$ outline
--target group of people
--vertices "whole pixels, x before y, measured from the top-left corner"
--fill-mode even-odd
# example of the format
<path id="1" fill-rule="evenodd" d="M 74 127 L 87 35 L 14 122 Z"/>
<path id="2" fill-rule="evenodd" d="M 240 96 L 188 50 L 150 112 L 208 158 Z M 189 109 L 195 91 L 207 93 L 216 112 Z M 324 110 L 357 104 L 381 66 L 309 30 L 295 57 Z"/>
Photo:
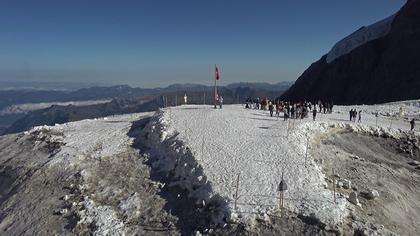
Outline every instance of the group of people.
<path id="1" fill-rule="evenodd" d="M 302 119 L 309 116 L 307 115 L 312 111 L 314 121 L 316 118 L 316 113 L 332 113 L 333 106 L 332 102 L 327 103 L 320 100 L 316 103 L 306 102 L 308 101 L 300 102 L 291 102 L 278 100 L 271 100 L 267 98 L 263 99 L 257 98 L 254 99 L 250 98 L 246 100 L 246 104 L 245 108 L 251 109 L 266 110 L 270 111 L 270 116 L 273 117 L 275 113 L 279 117 L 282 111 L 284 115 L 284 120 L 290 119 Z"/>
<path id="2" fill-rule="evenodd" d="M 223 96 L 218 94 L 216 94 L 215 105 L 214 103 L 214 108 L 217 108 L 217 105 L 219 105 L 219 108 L 222 109 L 223 102 L 224 100 L 223 101 Z M 184 104 L 188 104 L 188 97 L 186 93 L 185 92 L 183 99 L 184 97 Z"/>
<path id="3" fill-rule="evenodd" d="M 270 112 L 270 116 L 273 117 L 275 112 L 276 117 L 280 117 L 280 113 L 283 112 L 285 121 L 288 119 L 302 119 L 308 117 L 309 112 L 312 112 L 312 117 L 315 122 L 318 113 L 332 113 L 333 109 L 333 103 L 324 103 L 320 100 L 316 103 L 306 102 L 308 101 L 294 103 L 285 101 L 265 99 L 255 98 L 256 99 L 248 98 L 246 102 L 245 108 L 249 109 L 266 110 Z M 349 122 L 362 122 L 362 110 L 351 109 L 349 112 Z M 411 132 L 415 127 L 415 119 L 410 120 Z"/>

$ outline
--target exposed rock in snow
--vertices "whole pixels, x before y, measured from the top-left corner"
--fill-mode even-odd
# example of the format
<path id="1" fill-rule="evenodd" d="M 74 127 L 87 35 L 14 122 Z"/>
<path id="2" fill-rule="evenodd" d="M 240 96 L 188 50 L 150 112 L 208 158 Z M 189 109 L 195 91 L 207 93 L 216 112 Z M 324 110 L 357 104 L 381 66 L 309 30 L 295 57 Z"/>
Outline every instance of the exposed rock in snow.
<path id="1" fill-rule="evenodd" d="M 356 192 L 351 192 L 348 199 L 350 203 L 351 202 L 353 204 L 357 206 L 361 206 L 360 202 L 359 201 L 358 196 Z"/>
<path id="2" fill-rule="evenodd" d="M 343 188 L 348 189 L 352 188 L 351 187 L 351 181 L 346 179 L 344 179 L 342 180 L 343 184 Z"/>
<path id="3" fill-rule="evenodd" d="M 382 37 L 388 33 L 391 29 L 391 25 L 395 16 L 393 15 L 389 17 L 366 27 L 363 27 L 346 37 L 337 43 L 333 47 L 328 54 L 326 60 L 328 64 L 341 56 L 350 52 L 354 49 L 372 40 Z"/>
<path id="4" fill-rule="evenodd" d="M 368 199 L 374 199 L 378 197 L 379 197 L 379 192 L 376 190 L 369 190 L 366 195 Z"/>

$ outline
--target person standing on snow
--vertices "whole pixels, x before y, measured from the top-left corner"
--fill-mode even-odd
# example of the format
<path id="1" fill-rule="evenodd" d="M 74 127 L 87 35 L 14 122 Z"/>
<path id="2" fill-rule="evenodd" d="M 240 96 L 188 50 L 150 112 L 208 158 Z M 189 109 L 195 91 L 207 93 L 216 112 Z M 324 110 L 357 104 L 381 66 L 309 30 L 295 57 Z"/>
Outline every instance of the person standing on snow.
<path id="1" fill-rule="evenodd" d="M 313 111 L 313 119 L 315 122 L 316 119 L 317 109 L 313 109 L 312 113 Z"/>
<path id="2" fill-rule="evenodd" d="M 273 117 L 273 113 L 274 109 L 273 104 L 270 100 L 268 106 L 269 109 L 270 115 L 272 117 Z"/>
<path id="3" fill-rule="evenodd" d="M 361 116 L 362 110 L 359 110 L 358 115 L 358 122 L 361 122 Z"/>
<path id="4" fill-rule="evenodd" d="M 411 127 L 411 131 L 413 131 L 415 127 L 415 122 L 414 117 L 410 122 Z"/>
<path id="5" fill-rule="evenodd" d="M 351 121 L 352 121 L 353 115 L 353 110 L 352 108 L 349 112 L 350 120 Z"/>
<path id="6" fill-rule="evenodd" d="M 184 104 L 187 104 L 188 100 L 188 98 L 185 92 L 184 97 Z"/>
<path id="7" fill-rule="evenodd" d="M 223 99 L 223 98 L 221 95 L 219 98 L 219 108 L 222 109 Z"/>

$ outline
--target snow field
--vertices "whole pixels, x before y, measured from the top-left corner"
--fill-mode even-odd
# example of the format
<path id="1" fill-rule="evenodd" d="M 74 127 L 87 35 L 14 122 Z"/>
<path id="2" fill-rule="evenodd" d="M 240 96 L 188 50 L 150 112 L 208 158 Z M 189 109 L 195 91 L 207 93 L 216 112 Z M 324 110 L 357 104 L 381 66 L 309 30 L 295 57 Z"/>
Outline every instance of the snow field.
<path id="1" fill-rule="evenodd" d="M 209 193 L 209 188 L 205 189 L 209 196 L 220 194 L 229 204 L 229 209 L 224 209 L 233 212 L 232 216 L 248 218 L 277 209 L 278 203 L 277 187 L 281 179 L 282 171 L 289 188 L 285 195 L 285 204 L 288 209 L 307 215 L 314 214 L 324 222 L 331 223 L 339 223 L 346 214 L 346 199 L 338 198 L 337 204 L 333 204 L 333 194 L 325 188 L 324 177 L 319 168 L 312 160 L 308 159 L 306 167 L 304 155 L 292 144 L 298 136 L 286 136 L 287 126 L 281 121 L 267 116 L 266 112 L 244 109 L 239 106 L 228 106 L 222 110 L 215 110 L 211 108 L 200 106 L 183 106 L 166 109 L 163 113 L 159 114 L 151 132 L 156 134 L 165 146 L 179 145 L 180 140 L 202 169 L 206 178 L 211 187 Z M 187 174 L 180 166 L 191 165 L 189 158 L 185 161 L 182 154 L 171 162 L 167 157 L 158 162 L 163 170 L 173 170 L 179 176 L 184 176 L 183 187 L 191 189 L 193 196 L 201 196 L 191 187 L 197 183 L 199 176 Z M 239 174 L 239 181 L 237 209 L 235 207 L 236 181 Z M 156 149 L 162 149 L 160 144 Z M 176 150 L 183 150 L 178 146 Z"/>
<path id="2" fill-rule="evenodd" d="M 288 188 L 285 194 L 285 208 L 307 216 L 311 215 L 328 224 L 341 223 L 348 213 L 349 204 L 343 196 L 337 196 L 337 202 L 333 203 L 333 193 L 328 189 L 321 168 L 309 157 L 305 160 L 307 140 L 311 149 L 311 138 L 316 134 L 327 133 L 333 128 L 346 129 L 378 136 L 384 136 L 397 138 L 410 127 L 406 120 L 396 118 L 392 122 L 389 117 L 380 116 L 376 118 L 373 114 L 378 110 L 378 106 L 336 106 L 334 114 L 318 114 L 316 123 L 309 119 L 284 121 L 270 116 L 267 111 L 245 109 L 241 106 L 229 105 L 220 110 L 207 106 L 189 105 L 164 109 L 159 112 L 146 129 L 151 133 L 152 152 L 156 166 L 164 171 L 173 173 L 179 180 L 175 183 L 189 190 L 191 196 L 208 201 L 214 196 L 221 196 L 228 205 L 226 209 L 218 209 L 230 215 L 231 218 L 242 218 L 247 219 L 275 211 L 278 206 L 278 195 L 277 188 L 283 172 Z M 380 109 L 384 115 L 399 112 L 399 107 L 405 104 L 405 109 L 410 115 L 418 113 L 418 103 L 399 103 L 384 105 Z M 362 109 L 362 123 L 348 122 L 348 111 L 353 108 Z M 239 178 L 238 198 L 235 197 L 238 174 Z M 223 214 L 219 211 L 216 220 L 221 220 Z"/>

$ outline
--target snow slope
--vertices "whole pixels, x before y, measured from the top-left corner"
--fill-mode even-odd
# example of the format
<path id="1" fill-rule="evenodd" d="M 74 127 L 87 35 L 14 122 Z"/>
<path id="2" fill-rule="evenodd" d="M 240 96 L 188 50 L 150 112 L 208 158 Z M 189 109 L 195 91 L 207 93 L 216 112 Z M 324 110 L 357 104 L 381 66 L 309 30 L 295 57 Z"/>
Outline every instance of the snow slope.
<path id="1" fill-rule="evenodd" d="M 108 173 L 99 173 L 100 175 L 104 175 L 103 179 L 98 179 L 98 163 L 114 163 L 130 160 L 129 158 L 122 158 L 126 155 L 135 157 L 135 154 L 130 152 L 133 141 L 127 134 L 132 126 L 132 122 L 151 115 L 153 113 L 137 113 L 133 114 L 114 116 L 96 119 L 91 119 L 51 126 L 42 126 L 36 127 L 29 131 L 25 132 L 26 135 L 38 133 L 38 137 L 47 134 L 52 134 L 51 141 L 57 141 L 64 144 L 58 153 L 53 156 L 46 166 L 47 169 L 59 169 L 64 173 L 79 173 L 82 180 L 79 185 L 70 187 L 82 192 L 84 196 L 75 198 L 73 206 L 81 206 L 82 210 L 75 212 L 80 218 L 77 223 L 79 225 L 95 225 L 94 235 L 125 235 L 128 228 L 127 224 L 120 216 L 125 214 L 125 212 L 136 212 L 137 209 L 146 207 L 141 200 L 133 201 L 131 198 L 135 197 L 137 193 L 130 192 L 129 189 L 118 188 L 117 184 L 104 178 L 112 178 L 117 180 L 119 176 L 126 176 L 129 170 L 127 167 L 124 173 L 119 172 L 115 177 L 110 177 L 106 174 L 111 174 L 112 170 L 107 170 Z M 121 207 L 117 210 L 111 203 L 121 201 Z M 136 181 L 133 176 L 124 180 L 128 183 Z M 126 195 L 131 196 L 125 199 Z M 115 164 L 112 168 L 117 168 Z M 131 168 L 139 168 L 135 166 Z M 93 194 L 85 194 L 91 192 Z"/>
<path id="2" fill-rule="evenodd" d="M 350 52 L 354 49 L 368 42 L 384 36 L 390 31 L 393 20 L 395 15 L 389 17 L 375 23 L 366 27 L 363 27 L 341 40 L 337 43 L 333 47 L 328 54 L 326 59 L 327 63 L 329 63 L 342 56 Z"/>
<path id="3" fill-rule="evenodd" d="M 397 137 L 410 127 L 406 120 L 381 116 L 377 118 L 373 115 L 378 107 L 373 106 L 335 107 L 334 114 L 319 114 L 316 123 L 310 119 L 285 121 L 269 116 L 268 112 L 248 109 L 235 105 L 226 106 L 222 109 L 214 109 L 208 106 L 190 105 L 186 106 L 167 108 L 159 112 L 146 129 L 154 143 L 151 153 L 159 153 L 155 164 L 163 170 L 179 176 L 179 182 L 175 183 L 190 191 L 192 196 L 207 201 L 213 196 L 220 195 L 228 204 L 227 211 L 231 212 L 231 217 L 242 217 L 247 218 L 272 212 L 278 207 L 278 195 L 277 188 L 283 172 L 288 188 L 285 195 L 285 205 L 287 209 L 309 216 L 315 217 L 328 224 L 338 224 L 347 216 L 349 204 L 344 196 L 337 196 L 337 203 L 333 203 L 333 193 L 326 188 L 325 176 L 318 165 L 309 157 L 305 163 L 306 140 L 309 140 L 309 149 L 314 134 L 327 133 L 334 128 L 341 128 L 374 135 Z M 363 124 L 348 122 L 348 111 L 353 108 L 363 108 Z M 390 110 L 398 111 L 401 104 L 383 105 Z M 236 182 L 239 175 L 239 183 L 237 205 L 235 210 Z M 410 112 L 418 112 L 418 107 L 412 106 Z M 201 184 L 210 184 L 204 188 L 196 187 Z"/>

